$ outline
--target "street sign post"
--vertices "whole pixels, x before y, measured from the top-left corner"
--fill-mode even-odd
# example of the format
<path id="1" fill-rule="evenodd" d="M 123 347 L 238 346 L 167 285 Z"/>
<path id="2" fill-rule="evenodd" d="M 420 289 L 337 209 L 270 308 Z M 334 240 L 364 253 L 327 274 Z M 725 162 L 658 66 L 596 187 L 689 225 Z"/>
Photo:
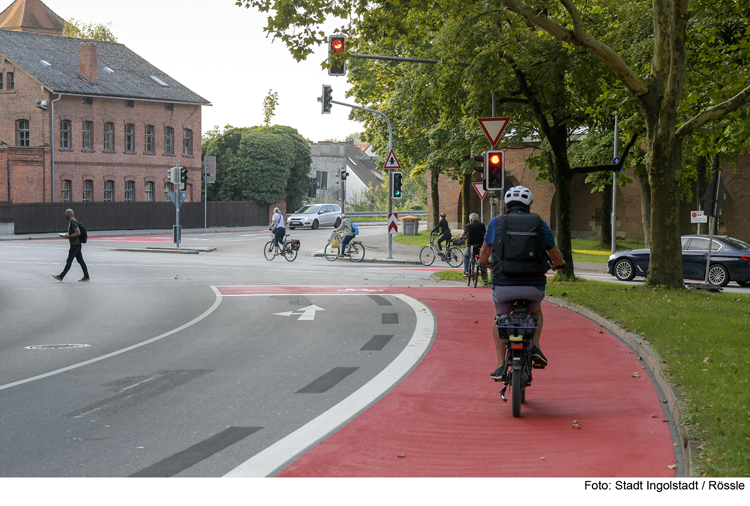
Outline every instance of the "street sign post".
<path id="1" fill-rule="evenodd" d="M 397 213 L 389 213 L 388 224 L 388 235 L 398 235 L 398 217 Z"/>
<path id="2" fill-rule="evenodd" d="M 497 118 L 493 117 L 491 118 L 477 118 L 480 125 L 491 145 L 492 149 L 494 149 L 507 126 L 510 119 L 509 117 L 499 117 Z"/>
<path id="3" fill-rule="evenodd" d="M 473 182 L 472 185 L 476 191 L 479 196 L 481 200 L 484 200 L 489 191 L 484 188 L 484 182 Z"/>

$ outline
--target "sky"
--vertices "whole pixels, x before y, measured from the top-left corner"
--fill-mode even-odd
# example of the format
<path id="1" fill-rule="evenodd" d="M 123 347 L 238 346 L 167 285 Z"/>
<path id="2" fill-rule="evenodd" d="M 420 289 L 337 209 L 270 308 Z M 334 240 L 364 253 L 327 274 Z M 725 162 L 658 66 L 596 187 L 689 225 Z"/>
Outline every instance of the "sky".
<path id="1" fill-rule="evenodd" d="M 350 87 L 345 78 L 330 76 L 320 65 L 327 57 L 327 45 L 318 47 L 306 60 L 297 63 L 281 41 L 267 38 L 263 30 L 268 14 L 236 6 L 233 0 L 41 0 L 63 19 L 74 19 L 79 22 L 107 24 L 117 40 L 167 74 L 212 103 L 202 109 L 202 133 L 219 126 L 251 127 L 263 124 L 263 102 L 270 89 L 278 93 L 278 105 L 271 123 L 293 127 L 305 138 L 315 142 L 334 139 L 343 141 L 350 135 L 365 130 L 362 124 L 348 120 L 350 108 L 334 105 L 329 115 L 321 115 L 321 105 L 318 101 L 323 83 L 333 86 L 333 100 L 354 103 L 343 96 Z M 337 20 L 326 27 L 331 35 L 340 24 Z M 11 4 L 13 0 L 0 0 L 0 12 Z"/>

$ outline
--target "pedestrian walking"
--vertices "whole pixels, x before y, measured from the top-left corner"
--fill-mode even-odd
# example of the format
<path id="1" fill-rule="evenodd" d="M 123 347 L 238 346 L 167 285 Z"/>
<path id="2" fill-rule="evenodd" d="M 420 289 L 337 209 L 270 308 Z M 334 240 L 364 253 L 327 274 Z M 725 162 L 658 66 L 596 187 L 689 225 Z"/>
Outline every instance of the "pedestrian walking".
<path id="1" fill-rule="evenodd" d="M 63 279 L 70 269 L 74 258 L 81 266 L 84 276 L 77 281 L 84 282 L 90 281 L 88 270 L 82 254 L 82 244 L 80 238 L 81 233 L 79 223 L 74 217 L 74 213 L 72 209 L 67 209 L 65 212 L 66 219 L 68 220 L 68 232 L 64 234 L 60 234 L 60 236 L 69 239 L 70 247 L 65 267 L 61 274 L 52 276 L 59 281 L 63 281 Z"/>

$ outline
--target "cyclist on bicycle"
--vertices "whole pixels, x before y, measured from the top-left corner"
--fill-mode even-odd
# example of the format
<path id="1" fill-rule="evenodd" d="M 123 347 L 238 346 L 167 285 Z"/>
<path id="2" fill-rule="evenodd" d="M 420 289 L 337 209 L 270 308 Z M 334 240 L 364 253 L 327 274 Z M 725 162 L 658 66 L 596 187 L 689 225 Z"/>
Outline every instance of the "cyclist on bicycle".
<path id="1" fill-rule="evenodd" d="M 346 214 L 341 214 L 340 216 L 341 222 L 340 226 L 334 230 L 334 233 L 343 233 L 343 238 L 341 244 L 339 253 L 339 257 L 344 257 L 349 243 L 354 237 L 355 235 L 353 227 L 351 220 L 346 217 Z"/>
<path id="2" fill-rule="evenodd" d="M 274 240 L 275 255 L 279 255 L 279 241 L 283 242 L 286 233 L 283 215 L 281 213 L 279 208 L 275 206 L 274 212 L 269 230 L 271 230 L 274 235 Z"/>
<path id="3" fill-rule="evenodd" d="M 467 278 L 470 274 L 469 267 L 471 255 L 477 254 L 483 242 L 486 231 L 486 226 L 479 220 L 479 215 L 475 213 L 471 213 L 469 217 L 470 223 L 466 225 L 463 233 L 460 239 L 466 239 L 466 248 L 464 253 L 463 276 Z M 487 271 L 485 267 L 481 265 L 480 272 L 485 288 L 488 284 Z"/>
<path id="4" fill-rule="evenodd" d="M 492 253 L 495 257 L 492 266 L 492 297 L 497 314 L 510 314 L 512 301 L 523 298 L 528 301 L 528 312 L 537 316 L 537 327 L 534 333 L 531 360 L 541 366 L 547 366 L 547 360 L 541 351 L 539 343 L 543 324 L 543 317 L 541 309 L 541 302 L 544 296 L 546 281 L 545 269 L 534 274 L 514 275 L 502 272 L 499 242 L 505 216 L 498 216 L 490 221 L 480 252 L 480 264 L 486 265 Z M 529 208 L 533 201 L 533 196 L 530 190 L 522 186 L 518 186 L 509 189 L 504 198 L 506 215 L 518 213 L 531 214 Z M 556 270 L 564 266 L 564 261 L 561 253 L 555 245 L 555 240 L 546 222 L 541 220 L 546 242 L 544 247 L 552 263 L 552 268 Z M 497 358 L 496 370 L 490 374 L 493 380 L 498 380 L 502 377 L 506 346 L 504 340 L 500 339 L 497 327 L 493 323 L 493 336 Z"/>
<path id="5" fill-rule="evenodd" d="M 443 258 L 442 246 L 442 242 L 446 241 L 446 245 L 450 244 L 449 242 L 452 236 L 448 223 L 446 219 L 446 213 L 442 212 L 440 215 L 440 220 L 438 224 L 432 229 L 431 234 L 437 233 L 439 229 L 440 235 L 437 240 L 438 255 Z"/>

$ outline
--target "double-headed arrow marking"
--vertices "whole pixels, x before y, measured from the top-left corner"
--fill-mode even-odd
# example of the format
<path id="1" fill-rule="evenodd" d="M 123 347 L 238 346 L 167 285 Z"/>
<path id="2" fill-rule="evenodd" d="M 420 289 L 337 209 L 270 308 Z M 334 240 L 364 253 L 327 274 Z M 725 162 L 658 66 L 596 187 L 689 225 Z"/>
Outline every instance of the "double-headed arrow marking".
<path id="1" fill-rule="evenodd" d="M 278 313 L 274 313 L 274 315 L 285 316 L 299 315 L 298 321 L 303 320 L 314 320 L 316 311 L 324 311 L 324 309 L 319 307 L 315 305 L 312 305 L 307 307 L 296 310 L 301 312 L 290 311 Z"/>

